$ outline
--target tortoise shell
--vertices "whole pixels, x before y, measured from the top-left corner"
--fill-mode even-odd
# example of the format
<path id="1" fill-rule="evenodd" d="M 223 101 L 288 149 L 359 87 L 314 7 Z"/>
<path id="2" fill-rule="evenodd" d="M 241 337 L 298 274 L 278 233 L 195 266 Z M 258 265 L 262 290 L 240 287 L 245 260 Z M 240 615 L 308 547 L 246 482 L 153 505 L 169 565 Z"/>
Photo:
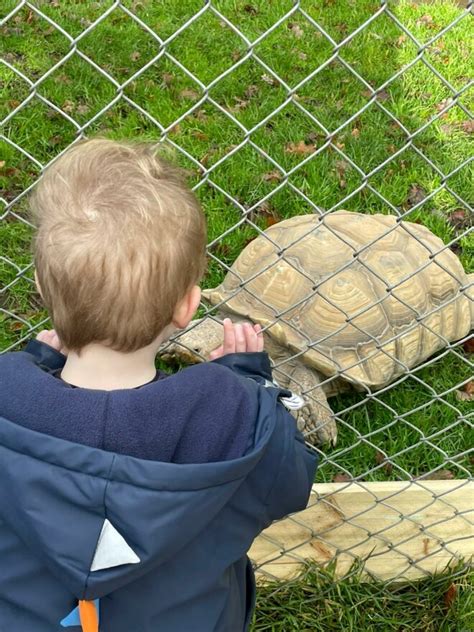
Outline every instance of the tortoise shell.
<path id="1" fill-rule="evenodd" d="M 304 363 L 329 376 L 339 375 L 358 387 L 380 388 L 448 344 L 468 334 L 471 328 L 470 299 L 459 289 L 468 284 L 468 278 L 457 257 L 426 227 L 381 214 L 369 215 L 341 210 L 323 216 L 307 215 L 290 218 L 272 226 L 250 243 L 237 258 L 221 285 L 202 294 L 210 303 L 268 328 L 267 332 L 279 343 L 301 357 Z"/>

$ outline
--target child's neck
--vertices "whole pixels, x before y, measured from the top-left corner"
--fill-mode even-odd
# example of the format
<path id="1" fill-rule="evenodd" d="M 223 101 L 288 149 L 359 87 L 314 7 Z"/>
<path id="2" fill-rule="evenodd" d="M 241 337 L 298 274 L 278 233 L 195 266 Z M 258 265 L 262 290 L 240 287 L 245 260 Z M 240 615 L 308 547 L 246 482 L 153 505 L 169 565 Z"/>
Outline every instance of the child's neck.
<path id="1" fill-rule="evenodd" d="M 83 348 L 80 355 L 74 352 L 69 352 L 65 365 L 61 373 L 61 379 L 75 386 L 92 389 L 109 390 L 135 388 L 153 380 L 156 374 L 154 362 L 157 350 L 157 343 L 155 340 L 151 345 L 130 353 L 125 353 L 113 350 L 100 344 L 93 343 Z"/>

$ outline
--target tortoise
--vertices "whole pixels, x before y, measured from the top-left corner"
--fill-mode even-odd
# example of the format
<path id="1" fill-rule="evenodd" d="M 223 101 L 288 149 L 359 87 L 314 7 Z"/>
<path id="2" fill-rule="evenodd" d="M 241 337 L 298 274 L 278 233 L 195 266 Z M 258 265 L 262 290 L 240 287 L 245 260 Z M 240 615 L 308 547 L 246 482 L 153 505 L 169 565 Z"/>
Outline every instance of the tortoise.
<path id="1" fill-rule="evenodd" d="M 203 297 L 215 307 L 214 316 L 196 320 L 165 350 L 167 355 L 177 355 L 187 362 L 206 358 L 211 350 L 222 343 L 222 318 L 230 316 L 235 322 L 248 321 L 261 324 L 264 329 L 265 347 L 273 361 L 275 378 L 280 385 L 303 397 L 305 405 L 295 412 L 299 427 L 315 445 L 327 442 L 335 444 L 337 433 L 334 417 L 326 399 L 351 387 L 368 392 L 382 388 L 450 343 L 468 335 L 474 321 L 474 274 L 467 275 L 455 254 L 425 226 L 382 214 L 365 214 L 341 210 L 323 216 L 309 215 L 296 216 L 273 225 L 246 246 L 218 287 L 203 291 Z"/>

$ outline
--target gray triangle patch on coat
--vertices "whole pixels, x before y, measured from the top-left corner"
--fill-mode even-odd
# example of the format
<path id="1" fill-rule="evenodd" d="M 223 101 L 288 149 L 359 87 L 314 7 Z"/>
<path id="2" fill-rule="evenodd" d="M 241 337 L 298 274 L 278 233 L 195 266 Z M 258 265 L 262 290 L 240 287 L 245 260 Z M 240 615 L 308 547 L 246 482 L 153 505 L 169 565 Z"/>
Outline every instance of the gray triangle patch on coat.
<path id="1" fill-rule="evenodd" d="M 140 562 L 140 559 L 133 550 L 127 543 L 123 537 L 111 523 L 109 520 L 105 519 L 98 541 L 96 549 L 90 570 L 95 571 L 106 569 L 125 564 L 135 564 Z"/>

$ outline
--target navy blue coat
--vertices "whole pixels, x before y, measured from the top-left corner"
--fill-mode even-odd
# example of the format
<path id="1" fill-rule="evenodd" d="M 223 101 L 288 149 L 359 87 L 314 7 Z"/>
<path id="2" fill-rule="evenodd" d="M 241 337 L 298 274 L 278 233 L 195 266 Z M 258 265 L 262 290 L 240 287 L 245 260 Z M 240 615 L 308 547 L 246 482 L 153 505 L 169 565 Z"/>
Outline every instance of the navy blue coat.
<path id="1" fill-rule="evenodd" d="M 251 399 L 254 412 L 252 439 L 244 456 L 209 463 L 175 463 L 143 459 L 86 445 L 34 430 L 1 416 L 1 398 L 8 396 L 0 389 L 0 630 L 16 632 L 59 632 L 69 627 L 72 632 L 81 630 L 75 611 L 79 600 L 95 600 L 99 607 L 101 632 L 232 632 L 247 631 L 254 606 L 255 588 L 252 568 L 246 554 L 255 537 L 274 520 L 306 507 L 318 459 L 305 445 L 293 419 L 278 399 L 289 393 L 270 384 L 271 376 L 261 354 L 232 354 L 216 362 L 226 367 Z M 98 561 L 106 522 L 113 530 L 132 557 L 127 563 Z M 6 362 L 0 360 L 0 380 L 5 377 Z"/>

